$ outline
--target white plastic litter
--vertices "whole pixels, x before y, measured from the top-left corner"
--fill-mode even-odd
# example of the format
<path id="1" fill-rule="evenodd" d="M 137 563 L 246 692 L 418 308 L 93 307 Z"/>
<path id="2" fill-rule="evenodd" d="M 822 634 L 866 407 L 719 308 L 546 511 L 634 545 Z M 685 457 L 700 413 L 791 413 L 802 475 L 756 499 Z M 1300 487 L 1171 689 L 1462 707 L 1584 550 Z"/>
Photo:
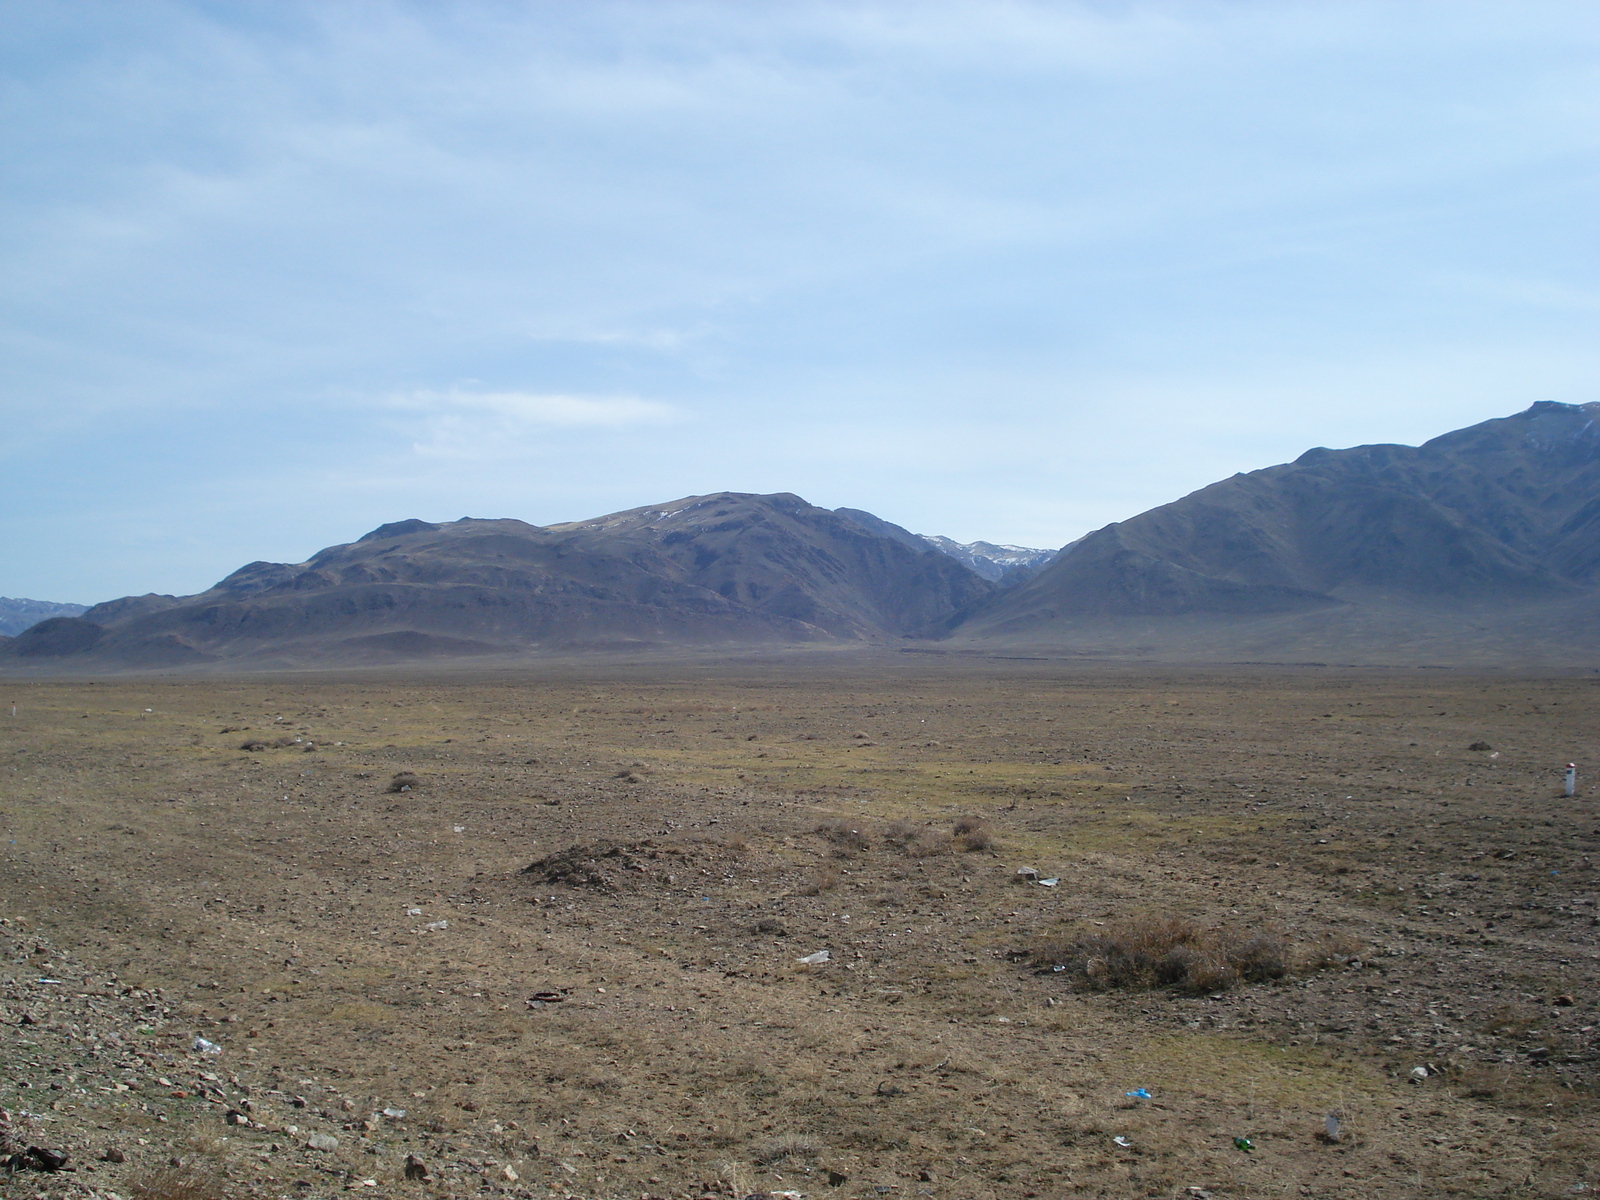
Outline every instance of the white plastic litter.
<path id="1" fill-rule="evenodd" d="M 1059 877 L 1050 877 L 1052 878 L 1041 879 L 1037 882 L 1042 886 L 1054 888 L 1059 885 L 1060 881 Z"/>
<path id="2" fill-rule="evenodd" d="M 192 1050 L 207 1055 L 220 1055 L 222 1049 L 220 1045 L 200 1037 L 196 1037 L 192 1043 Z"/>
<path id="3" fill-rule="evenodd" d="M 831 959 L 831 951 L 824 949 L 802 957 L 797 960 L 799 963 L 809 965 L 817 965 L 829 962 Z"/>
<path id="4" fill-rule="evenodd" d="M 1116 1145 L 1125 1148 L 1131 1148 L 1132 1142 L 1124 1136 L 1118 1135 L 1112 1139 Z"/>
<path id="5" fill-rule="evenodd" d="M 428 931 L 441 931 L 448 928 L 448 920 L 441 920 L 439 921 L 427 923 L 422 926 L 422 929 Z"/>

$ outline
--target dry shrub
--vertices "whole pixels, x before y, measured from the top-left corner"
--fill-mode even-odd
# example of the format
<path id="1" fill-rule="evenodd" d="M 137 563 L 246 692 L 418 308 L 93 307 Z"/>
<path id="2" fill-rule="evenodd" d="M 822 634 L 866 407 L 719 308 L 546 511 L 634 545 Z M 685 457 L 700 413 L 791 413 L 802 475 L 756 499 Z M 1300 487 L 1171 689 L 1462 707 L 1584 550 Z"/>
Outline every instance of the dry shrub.
<path id="1" fill-rule="evenodd" d="M 883 834 L 884 840 L 910 857 L 931 857 L 949 852 L 952 848 L 951 839 L 931 828 L 904 820 L 896 820 L 885 827 Z"/>
<path id="2" fill-rule="evenodd" d="M 135 1200 L 228 1200 L 226 1184 L 211 1170 L 191 1163 L 179 1166 L 170 1166 L 137 1179 L 130 1184 L 130 1191 Z"/>
<path id="3" fill-rule="evenodd" d="M 1351 935 L 1340 932 L 1323 933 L 1313 940 L 1296 947 L 1294 967 L 1297 972 L 1310 972 L 1350 965 L 1357 960 L 1364 949 L 1364 943 Z"/>
<path id="4" fill-rule="evenodd" d="M 831 867 L 825 866 L 817 869 L 810 881 L 800 889 L 799 895 L 807 896 L 816 896 L 837 886 L 840 879 L 838 871 Z"/>
<path id="5" fill-rule="evenodd" d="M 977 817 L 965 817 L 956 821 L 953 830 L 955 843 L 963 852 L 974 852 L 992 849 L 994 845 L 993 833 L 987 821 Z"/>
<path id="6" fill-rule="evenodd" d="M 883 837 L 890 844 L 902 847 L 906 846 L 916 838 L 921 831 L 922 827 L 910 822 L 902 820 L 896 820 L 889 823 L 883 830 Z"/>
<path id="7" fill-rule="evenodd" d="M 420 785 L 420 778 L 411 772 L 400 772 L 395 774 L 387 786 L 386 791 L 390 793 L 398 793 L 417 789 Z"/>
<path id="8" fill-rule="evenodd" d="M 1526 1003 L 1511 1003 L 1500 1005 L 1493 1009 L 1482 1027 L 1484 1032 L 1495 1034 L 1522 1034 L 1540 1026 L 1546 1019 L 1542 1010 Z"/>
<path id="9" fill-rule="evenodd" d="M 821 1153 L 822 1148 L 816 1139 L 806 1135 L 794 1133 L 787 1133 L 770 1138 L 759 1147 L 753 1159 L 756 1163 L 762 1165 L 773 1165 L 787 1160 L 810 1161 Z"/>
<path id="10" fill-rule="evenodd" d="M 1281 978 L 1290 972 L 1290 946 L 1285 936 L 1277 930 L 1202 926 L 1185 918 L 1152 916 L 1129 919 L 1118 927 L 1040 945 L 1030 954 L 1035 962 L 1070 971 L 1080 985 L 1095 990 L 1169 988 L 1194 992 L 1219 991 L 1241 982 L 1258 982 Z"/>
<path id="11" fill-rule="evenodd" d="M 815 832 L 834 845 L 836 856 L 847 857 L 854 853 L 868 849 L 871 844 L 871 839 L 858 824 L 839 819 L 822 823 Z"/>

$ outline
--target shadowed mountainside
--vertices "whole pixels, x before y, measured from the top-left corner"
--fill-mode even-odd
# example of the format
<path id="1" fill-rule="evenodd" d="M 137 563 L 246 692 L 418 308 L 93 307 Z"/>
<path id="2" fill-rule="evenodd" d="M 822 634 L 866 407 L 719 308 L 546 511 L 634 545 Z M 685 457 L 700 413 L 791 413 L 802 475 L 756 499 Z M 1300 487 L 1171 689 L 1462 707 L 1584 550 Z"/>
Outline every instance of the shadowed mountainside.
<path id="1" fill-rule="evenodd" d="M 1600 577 L 1600 404 L 1570 405 L 1542 402 L 1518 414 L 1443 435 L 1417 447 L 1378 445 L 1309 451 L 1294 462 L 1231 477 L 1174 502 L 1096 531 L 1064 551 L 1032 580 L 996 598 L 962 625 L 961 638 L 1114 644 L 1132 639 L 1176 644 L 1187 635 L 1216 644 L 1294 643 L 1317 631 L 1327 645 L 1380 643 L 1393 623 L 1436 613 L 1438 627 L 1491 633 L 1514 625 L 1558 642 L 1569 634 L 1593 641 L 1592 620 Z"/>
<path id="2" fill-rule="evenodd" d="M 88 659 L 133 667 L 218 660 L 363 662 L 582 647 L 877 640 L 937 631 L 992 590 L 992 585 L 932 548 L 914 549 L 792 495 L 718 494 L 542 528 L 514 520 L 404 521 L 384 525 L 351 544 L 329 547 L 302 564 L 250 563 L 200 595 L 130 597 L 93 607 L 80 618 L 46 621 L 0 650 L 12 660 Z"/>

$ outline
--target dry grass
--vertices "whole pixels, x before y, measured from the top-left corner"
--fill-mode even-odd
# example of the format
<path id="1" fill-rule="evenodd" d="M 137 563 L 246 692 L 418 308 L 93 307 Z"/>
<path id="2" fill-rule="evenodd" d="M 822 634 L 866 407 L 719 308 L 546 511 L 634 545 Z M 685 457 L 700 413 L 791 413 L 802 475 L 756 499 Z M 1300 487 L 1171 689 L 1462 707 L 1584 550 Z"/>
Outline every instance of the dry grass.
<path id="1" fill-rule="evenodd" d="M 993 849 L 995 842 L 993 832 L 988 822 L 984 818 L 968 816 L 957 820 L 953 826 L 954 844 L 965 852 L 977 852 Z"/>
<path id="2" fill-rule="evenodd" d="M 136 1179 L 129 1186 L 134 1200 L 228 1200 L 228 1186 L 212 1171 L 199 1165 L 186 1164 L 177 1166 L 170 1166 Z"/>
<path id="3" fill-rule="evenodd" d="M 1260 982 L 1284 977 L 1290 970 L 1290 944 L 1280 930 L 1261 928 L 1208 927 L 1174 915 L 1130 918 L 1117 927 L 1044 942 L 1032 950 L 1032 960 L 1042 965 L 1065 968 L 1080 986 L 1093 990 L 1170 988 L 1190 992 L 1215 992 L 1242 982 Z"/>
<path id="4" fill-rule="evenodd" d="M 762 1165 L 773 1165 L 789 1160 L 808 1162 L 814 1159 L 821 1153 L 822 1147 L 816 1139 L 806 1135 L 794 1133 L 786 1133 L 768 1139 L 758 1150 L 754 1157 L 755 1162 Z"/>
<path id="5" fill-rule="evenodd" d="M 821 824 L 816 828 L 816 833 L 832 844 L 834 857 L 848 859 L 871 848 L 872 839 L 860 824 L 844 820 L 832 820 Z"/>
<path id="6" fill-rule="evenodd" d="M 838 871 L 831 867 L 825 866 L 818 869 L 807 883 L 798 891 L 801 896 L 817 896 L 838 886 L 840 879 Z"/>

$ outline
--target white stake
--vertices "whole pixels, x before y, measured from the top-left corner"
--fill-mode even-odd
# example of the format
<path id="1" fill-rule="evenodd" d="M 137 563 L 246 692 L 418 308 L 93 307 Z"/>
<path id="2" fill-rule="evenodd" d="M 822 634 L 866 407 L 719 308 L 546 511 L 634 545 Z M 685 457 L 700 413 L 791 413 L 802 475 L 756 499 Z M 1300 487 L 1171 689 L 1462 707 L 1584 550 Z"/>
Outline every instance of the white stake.
<path id="1" fill-rule="evenodd" d="M 1568 797 L 1574 796 L 1576 791 L 1577 775 L 1576 764 L 1570 763 L 1566 765 L 1565 774 L 1564 794 Z"/>

